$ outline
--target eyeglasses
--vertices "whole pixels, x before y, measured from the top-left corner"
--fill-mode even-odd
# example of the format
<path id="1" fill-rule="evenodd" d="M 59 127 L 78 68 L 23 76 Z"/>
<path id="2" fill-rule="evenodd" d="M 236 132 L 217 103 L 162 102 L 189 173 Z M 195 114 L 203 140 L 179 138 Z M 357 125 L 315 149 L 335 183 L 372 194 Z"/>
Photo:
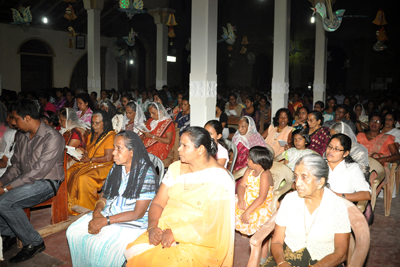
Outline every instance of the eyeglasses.
<path id="1" fill-rule="evenodd" d="M 378 123 L 378 124 L 382 122 L 379 120 L 371 120 L 372 123 Z"/>
<path id="2" fill-rule="evenodd" d="M 332 147 L 330 144 L 327 148 L 327 149 L 332 150 L 336 152 L 345 151 L 337 148 Z"/>

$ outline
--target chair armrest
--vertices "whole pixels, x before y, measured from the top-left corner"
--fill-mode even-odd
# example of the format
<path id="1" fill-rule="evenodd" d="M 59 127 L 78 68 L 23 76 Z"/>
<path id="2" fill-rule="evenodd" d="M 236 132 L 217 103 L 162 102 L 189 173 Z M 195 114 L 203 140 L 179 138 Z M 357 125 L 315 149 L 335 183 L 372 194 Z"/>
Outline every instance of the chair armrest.
<path id="1" fill-rule="evenodd" d="M 281 196 L 290 190 L 292 185 L 293 181 L 290 181 L 286 183 L 286 184 L 279 188 L 275 190 L 274 190 L 272 199 L 270 205 L 272 214 L 273 213 L 275 213 L 278 207 L 277 206 L 278 201 Z"/>
<path id="2" fill-rule="evenodd" d="M 238 125 L 239 121 L 240 118 L 238 117 L 232 116 L 228 116 L 228 125 Z"/>
<path id="3" fill-rule="evenodd" d="M 357 202 L 357 205 L 356 205 L 359 210 L 360 210 L 363 214 L 366 208 L 366 204 L 367 206 L 368 202 L 366 199 L 365 201 L 361 201 Z"/>
<path id="4" fill-rule="evenodd" d="M 261 253 L 261 247 L 264 240 L 274 229 L 275 227 L 275 221 L 278 213 L 274 213 L 270 219 L 263 225 L 261 227 L 251 238 L 250 241 L 251 252 L 247 267 L 259 267 L 260 265 Z"/>
<path id="5" fill-rule="evenodd" d="M 283 156 L 284 155 L 281 154 L 277 155 L 274 159 L 274 161 L 279 161 L 284 160 Z"/>

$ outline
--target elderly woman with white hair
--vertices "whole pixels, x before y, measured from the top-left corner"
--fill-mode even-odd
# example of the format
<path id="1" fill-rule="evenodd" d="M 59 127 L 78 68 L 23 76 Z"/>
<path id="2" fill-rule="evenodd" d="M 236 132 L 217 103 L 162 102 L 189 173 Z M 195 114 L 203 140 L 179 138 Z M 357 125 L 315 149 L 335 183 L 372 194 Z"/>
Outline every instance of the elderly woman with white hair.
<path id="1" fill-rule="evenodd" d="M 294 170 L 297 191 L 289 194 L 284 198 L 278 212 L 271 248 L 272 254 L 262 266 L 267 267 L 277 266 L 281 267 L 300 266 L 342 266 L 342 262 L 346 261 L 351 228 L 346 204 L 333 192 L 327 188 L 329 171 L 329 167 L 323 158 L 319 155 L 313 154 L 302 156 L 297 162 Z"/>
<path id="2" fill-rule="evenodd" d="M 345 123 L 341 122 L 333 124 L 330 128 L 330 135 L 333 136 L 340 133 L 343 134 L 347 135 L 351 140 L 351 144 L 350 155 L 353 160 L 358 164 L 361 170 L 367 179 L 369 176 L 369 168 L 368 151 L 366 147 L 362 145 L 357 142 L 357 138 L 351 128 Z"/>

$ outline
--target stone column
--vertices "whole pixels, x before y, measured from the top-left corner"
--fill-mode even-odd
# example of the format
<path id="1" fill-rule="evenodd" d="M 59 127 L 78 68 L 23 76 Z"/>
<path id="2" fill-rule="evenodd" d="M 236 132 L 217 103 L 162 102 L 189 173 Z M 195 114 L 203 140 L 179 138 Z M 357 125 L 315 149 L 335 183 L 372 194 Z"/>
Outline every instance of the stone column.
<path id="1" fill-rule="evenodd" d="M 98 95 L 100 95 L 101 87 L 101 81 L 100 58 L 100 13 L 103 8 L 104 4 L 104 0 L 99 0 L 95 1 L 91 0 L 84 0 L 84 7 L 87 11 L 87 21 L 88 25 L 87 36 L 88 65 L 88 92 L 96 91 Z"/>
<path id="2" fill-rule="evenodd" d="M 156 87 L 158 90 L 162 89 L 162 86 L 167 84 L 167 64 L 168 42 L 168 29 L 165 23 L 167 20 L 170 13 L 175 13 L 175 10 L 167 8 L 155 8 L 157 9 L 152 9 L 147 12 L 153 16 L 155 25 L 157 29 L 156 44 Z"/>
<path id="3" fill-rule="evenodd" d="M 191 62 L 190 85 L 190 126 L 196 126 L 203 127 L 208 120 L 215 119 L 215 112 L 217 89 L 217 77 L 216 72 L 217 56 L 218 4 L 218 0 L 192 0 L 192 17 L 191 40 Z"/>
<path id="4" fill-rule="evenodd" d="M 291 0 L 275 0 L 274 21 L 274 39 L 273 62 L 272 95 L 271 93 L 272 101 L 272 116 L 275 116 L 276 111 L 281 108 L 288 106 L 289 78 L 289 59 L 290 25 L 290 8 Z"/>
<path id="5" fill-rule="evenodd" d="M 323 27 L 322 23 L 322 19 L 320 15 L 316 14 L 315 24 L 316 28 L 315 45 L 315 53 L 314 76 L 314 80 L 313 89 L 314 93 L 313 102 L 320 101 L 325 103 L 326 89 L 326 81 L 327 59 L 327 37 L 325 36 L 326 32 Z"/>

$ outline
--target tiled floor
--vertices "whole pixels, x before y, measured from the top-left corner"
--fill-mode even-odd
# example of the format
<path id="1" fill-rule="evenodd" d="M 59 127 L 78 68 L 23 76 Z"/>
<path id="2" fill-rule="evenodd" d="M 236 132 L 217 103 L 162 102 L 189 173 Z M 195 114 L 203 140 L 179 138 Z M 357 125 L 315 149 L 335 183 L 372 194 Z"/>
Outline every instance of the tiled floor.
<path id="1" fill-rule="evenodd" d="M 400 194 L 397 198 L 393 199 L 390 217 L 384 217 L 383 199 L 378 199 L 375 211 L 375 221 L 371 228 L 371 245 L 369 254 L 364 267 L 395 267 L 400 266 L 400 235 L 398 234 L 400 231 Z M 68 267 L 72 266 L 66 236 L 66 229 L 45 238 L 46 249 L 45 252 L 26 262 L 18 264 L 9 264 L 5 261 L 0 263 L 0 267 L 10 266 L 25 267 L 56 267 L 60 266 L 64 267 Z M 236 233 L 235 238 L 235 246 L 234 267 L 241 267 L 246 266 L 250 253 L 249 238 L 243 238 L 240 234 Z M 38 229 L 48 224 L 51 212 L 49 208 L 32 212 L 31 220 L 37 230 Z M 13 250 L 5 254 L 6 259 L 10 258 L 19 251 L 15 247 Z"/>

